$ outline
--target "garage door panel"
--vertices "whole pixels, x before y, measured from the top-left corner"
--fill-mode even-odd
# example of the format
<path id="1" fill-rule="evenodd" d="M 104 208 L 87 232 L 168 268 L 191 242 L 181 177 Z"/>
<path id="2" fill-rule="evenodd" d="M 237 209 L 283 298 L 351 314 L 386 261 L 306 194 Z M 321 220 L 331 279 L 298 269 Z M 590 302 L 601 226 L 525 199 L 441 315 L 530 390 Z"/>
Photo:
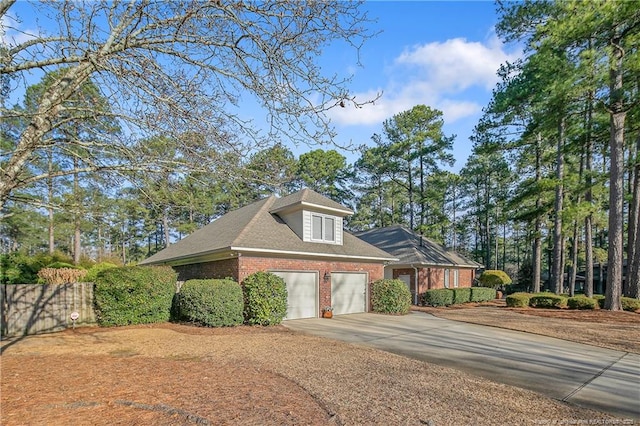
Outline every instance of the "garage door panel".
<path id="1" fill-rule="evenodd" d="M 367 273 L 340 273 L 336 272 L 331 274 L 332 301 L 333 311 L 335 315 L 366 312 Z"/>
<path id="2" fill-rule="evenodd" d="M 272 271 L 272 273 L 283 278 L 286 284 L 288 293 L 287 312 L 285 319 L 313 318 L 318 316 L 318 274 L 314 272 L 276 271 Z"/>

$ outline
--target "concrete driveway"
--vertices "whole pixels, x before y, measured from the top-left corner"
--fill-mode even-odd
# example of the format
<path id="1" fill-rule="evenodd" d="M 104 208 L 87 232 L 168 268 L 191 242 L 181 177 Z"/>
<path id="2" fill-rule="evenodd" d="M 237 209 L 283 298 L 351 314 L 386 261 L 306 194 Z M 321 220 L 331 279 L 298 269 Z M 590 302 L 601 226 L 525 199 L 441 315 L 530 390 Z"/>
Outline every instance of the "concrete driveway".
<path id="1" fill-rule="evenodd" d="M 389 316 L 369 313 L 335 316 L 331 320 L 322 318 L 284 321 L 284 325 L 292 330 L 366 346 L 429 362 L 452 367 L 502 383 L 528 389 L 558 400 L 610 413 L 628 419 L 640 419 L 640 355 L 600 348 L 537 335 L 442 319 L 425 313 L 413 312 L 405 316 Z"/>

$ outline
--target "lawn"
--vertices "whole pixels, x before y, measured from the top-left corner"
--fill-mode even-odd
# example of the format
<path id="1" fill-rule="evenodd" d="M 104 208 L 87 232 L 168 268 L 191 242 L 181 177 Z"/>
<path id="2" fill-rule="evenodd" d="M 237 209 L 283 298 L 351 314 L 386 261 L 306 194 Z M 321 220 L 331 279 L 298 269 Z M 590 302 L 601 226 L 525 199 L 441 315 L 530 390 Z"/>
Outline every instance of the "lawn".
<path id="1" fill-rule="evenodd" d="M 499 384 L 449 368 L 438 366 L 367 348 L 294 333 L 283 327 L 198 328 L 177 323 L 104 329 L 85 328 L 3 342 L 0 422 L 4 425 L 42 424 L 150 424 L 159 425 L 190 424 L 297 425 L 352 424 L 407 424 L 456 425 L 550 424 L 553 420 L 591 422 L 622 421 L 604 414 L 568 405 L 519 388 Z M 467 308 L 467 317 L 478 317 L 478 309 L 498 314 L 508 321 L 514 316 L 529 318 L 521 313 L 493 306 Z M 630 340 L 637 339 L 638 322 L 628 322 L 635 314 L 620 316 L 620 322 L 609 321 L 610 330 L 631 326 Z M 438 315 L 457 315 L 460 321 L 464 309 L 440 309 Z M 566 326 L 586 324 L 579 320 L 555 318 Z"/>

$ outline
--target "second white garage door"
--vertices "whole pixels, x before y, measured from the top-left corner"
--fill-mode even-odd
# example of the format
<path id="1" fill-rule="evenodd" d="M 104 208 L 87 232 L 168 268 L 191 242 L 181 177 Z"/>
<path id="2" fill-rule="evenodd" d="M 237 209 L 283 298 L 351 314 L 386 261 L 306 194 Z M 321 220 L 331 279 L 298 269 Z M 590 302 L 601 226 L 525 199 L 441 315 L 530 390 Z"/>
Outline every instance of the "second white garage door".
<path id="1" fill-rule="evenodd" d="M 272 273 L 283 278 L 287 286 L 288 298 L 288 307 L 285 319 L 313 318 L 318 316 L 318 273 L 314 272 L 273 271 Z"/>
<path id="2" fill-rule="evenodd" d="M 333 309 L 333 313 L 337 315 L 342 314 L 357 313 L 366 312 L 367 273 L 341 273 L 335 272 L 331 274 L 331 289 L 332 293 L 331 297 Z"/>

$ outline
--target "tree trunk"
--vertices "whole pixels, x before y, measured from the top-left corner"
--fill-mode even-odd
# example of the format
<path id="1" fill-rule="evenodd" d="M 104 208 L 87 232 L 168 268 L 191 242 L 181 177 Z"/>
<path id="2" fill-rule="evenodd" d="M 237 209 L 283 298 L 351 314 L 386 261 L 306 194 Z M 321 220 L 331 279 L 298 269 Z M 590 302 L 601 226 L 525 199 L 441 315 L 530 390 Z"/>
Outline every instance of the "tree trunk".
<path id="1" fill-rule="evenodd" d="M 74 216 L 74 247 L 73 251 L 74 257 L 73 259 L 76 266 L 80 263 L 81 251 L 81 203 L 79 189 L 79 177 L 77 173 L 74 173 L 73 178 L 73 184 Z M 77 170 L 79 166 L 78 163 L 78 157 L 74 155 L 74 169 Z"/>
<path id="2" fill-rule="evenodd" d="M 542 249 L 541 226 L 541 220 L 540 216 L 536 216 L 534 228 L 534 241 L 532 265 L 533 273 L 533 290 L 535 293 L 540 292 L 540 288 L 542 263 Z M 536 168 L 535 173 L 536 183 L 539 183 L 541 179 L 541 135 L 538 133 L 536 140 L 535 150 L 536 156 Z M 536 198 L 536 212 L 540 211 L 542 202 L 539 194 Z"/>
<path id="3" fill-rule="evenodd" d="M 562 257 L 563 253 L 563 242 L 562 223 L 563 201 L 564 189 L 563 185 L 564 161 L 564 156 L 565 120 L 563 116 L 560 121 L 559 128 L 557 149 L 556 180 L 555 201 L 554 205 L 555 211 L 553 237 L 553 263 L 551 277 L 551 290 L 558 294 L 562 292 L 563 282 Z"/>
<path id="4" fill-rule="evenodd" d="M 48 238 L 49 254 L 53 254 L 55 250 L 55 236 L 54 211 L 53 207 L 54 187 L 53 189 L 54 182 L 51 176 L 53 169 L 53 163 L 52 154 L 51 150 L 48 150 L 48 162 L 49 178 L 47 179 L 48 195 Z"/>
<path id="5" fill-rule="evenodd" d="M 635 163 L 633 169 L 633 174 L 632 197 L 629 207 L 628 244 L 627 267 L 627 297 L 640 298 L 640 201 L 640 131 L 636 141 Z"/>
<path id="6" fill-rule="evenodd" d="M 608 251 L 607 285 L 605 295 L 605 309 L 614 311 L 621 310 L 621 302 L 623 255 L 623 217 L 624 187 L 623 183 L 624 167 L 623 153 L 624 149 L 624 129 L 626 113 L 623 107 L 623 70 L 622 65 L 624 53 L 620 45 L 620 38 L 615 36 L 611 42 L 613 53 L 610 70 L 610 97 L 611 101 L 610 110 L 610 181 L 608 235 L 609 244 Z"/>
<path id="7" fill-rule="evenodd" d="M 577 275 L 578 251 L 578 221 L 575 221 L 574 223 L 572 239 L 571 256 L 571 261 L 572 261 L 570 274 L 569 289 L 569 294 L 572 298 L 575 294 L 575 287 Z"/>
<path id="8" fill-rule="evenodd" d="M 168 214 L 166 210 L 166 208 L 163 215 L 162 222 L 163 226 L 165 243 L 165 247 L 169 247 L 170 243 L 170 236 L 169 223 Z"/>

